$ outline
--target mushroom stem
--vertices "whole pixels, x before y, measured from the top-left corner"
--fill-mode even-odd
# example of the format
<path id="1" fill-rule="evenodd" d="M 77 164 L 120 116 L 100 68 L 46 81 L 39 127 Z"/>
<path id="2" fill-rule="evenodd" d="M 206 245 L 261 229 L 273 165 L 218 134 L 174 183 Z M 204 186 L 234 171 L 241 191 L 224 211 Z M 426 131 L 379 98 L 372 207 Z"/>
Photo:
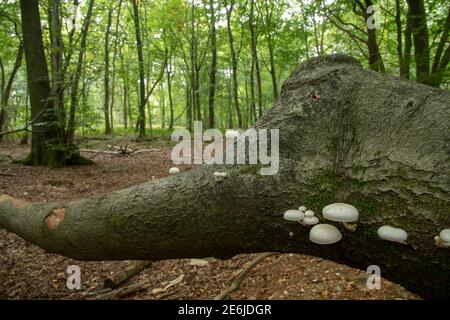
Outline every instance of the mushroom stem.
<path id="1" fill-rule="evenodd" d="M 357 224 L 351 224 L 344 222 L 343 223 L 344 227 L 349 231 L 351 232 L 355 232 L 356 230 Z"/>
<path id="2" fill-rule="evenodd" d="M 437 236 L 434 238 L 436 246 L 440 248 L 444 248 L 445 249 L 450 248 L 450 243 L 444 241 L 438 236 Z"/>
<path id="3" fill-rule="evenodd" d="M 298 221 L 298 223 L 299 223 L 305 227 L 310 227 L 310 226 L 306 224 L 302 221 Z"/>

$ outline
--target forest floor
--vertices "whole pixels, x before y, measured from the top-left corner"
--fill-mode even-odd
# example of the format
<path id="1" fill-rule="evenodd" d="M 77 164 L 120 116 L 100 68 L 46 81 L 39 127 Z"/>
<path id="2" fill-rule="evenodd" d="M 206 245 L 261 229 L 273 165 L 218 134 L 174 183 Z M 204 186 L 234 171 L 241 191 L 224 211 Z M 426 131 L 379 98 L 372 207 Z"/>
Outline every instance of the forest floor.
<path id="1" fill-rule="evenodd" d="M 128 143 L 136 148 L 155 149 L 151 152 L 125 156 L 87 153 L 83 155 L 96 160 L 96 165 L 72 167 L 52 170 L 40 167 L 27 167 L 12 163 L 9 158 L 1 157 L 8 154 L 13 159 L 22 159 L 29 151 L 29 147 L 10 142 L 4 142 L 0 144 L 0 194 L 7 194 L 20 199 L 37 202 L 63 201 L 89 197 L 167 176 L 171 163 L 170 158 L 171 142 L 163 138 L 140 143 L 127 141 L 123 138 L 115 138 L 114 145 L 124 145 Z M 319 258 L 297 254 L 277 254 L 267 258 L 254 267 L 243 281 L 240 289 L 230 294 L 228 299 L 420 299 L 400 286 L 383 279 L 379 290 L 369 290 L 366 286 L 368 273 Z M 83 262 L 46 252 L 0 227 L 0 299 L 90 299 L 102 292 L 103 282 L 106 277 L 129 266 L 134 261 L 108 262 Z M 257 254 L 243 254 L 225 261 L 213 259 L 195 259 L 169 260 L 155 262 L 137 275 L 127 281 L 123 286 L 145 281 L 152 284 L 146 289 L 128 296 L 124 299 L 176 299 L 212 299 L 231 284 L 235 277 Z M 66 286 L 66 268 L 71 265 L 78 265 L 81 270 L 82 289 L 69 291 Z M 107 145 L 112 141 L 101 139 L 91 139 L 82 142 L 81 148 L 108 150 Z M 179 166 L 183 170 L 190 170 L 192 166 Z"/>

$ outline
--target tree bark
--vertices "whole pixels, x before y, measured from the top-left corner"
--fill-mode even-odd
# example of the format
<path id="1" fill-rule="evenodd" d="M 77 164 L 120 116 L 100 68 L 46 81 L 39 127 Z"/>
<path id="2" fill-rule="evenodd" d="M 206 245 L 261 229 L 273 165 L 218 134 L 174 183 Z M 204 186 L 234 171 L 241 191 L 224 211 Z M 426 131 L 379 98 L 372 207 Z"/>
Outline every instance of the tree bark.
<path id="1" fill-rule="evenodd" d="M 144 69 L 143 48 L 140 23 L 139 12 L 137 0 L 131 0 L 133 8 L 133 17 L 135 28 L 136 44 L 138 57 L 139 71 L 139 107 L 138 114 L 139 112 L 138 127 L 138 138 L 145 138 L 145 107 L 146 103 L 145 94 L 145 82 Z"/>
<path id="2" fill-rule="evenodd" d="M 172 59 L 172 55 L 169 56 L 169 61 L 166 65 L 167 85 L 168 90 L 169 106 L 170 114 L 169 125 L 169 129 L 172 130 L 174 125 L 174 109 L 172 91 L 172 82 L 173 70 Z"/>
<path id="3" fill-rule="evenodd" d="M 78 104 L 78 92 L 79 84 L 82 73 L 86 48 L 87 38 L 88 33 L 94 4 L 94 0 L 90 0 L 89 3 L 88 8 L 84 22 L 81 37 L 80 50 L 78 56 L 76 68 L 72 81 L 71 86 L 71 100 L 69 116 L 69 121 L 67 131 L 67 138 L 66 142 L 71 144 L 73 140 L 76 128 L 75 121 L 76 111 Z"/>
<path id="4" fill-rule="evenodd" d="M 234 0 L 230 2 L 230 8 L 226 7 L 227 24 L 228 38 L 229 42 L 231 59 L 232 67 L 232 77 L 233 85 L 232 89 L 234 109 L 236 113 L 237 119 L 237 124 L 238 128 L 242 128 L 242 117 L 239 104 L 238 88 L 237 71 L 237 57 L 234 45 L 234 39 L 232 31 L 231 20 L 232 15 L 235 3 Z"/>
<path id="5" fill-rule="evenodd" d="M 7 124 L 7 108 L 10 96 L 11 96 L 12 86 L 17 73 L 22 63 L 23 51 L 23 43 L 21 42 L 17 51 L 15 62 L 12 70 L 10 74 L 7 82 L 5 87 L 5 72 L 0 57 L 0 62 L 2 66 L 2 86 L 1 90 L 2 92 L 0 102 L 0 132 L 2 132 Z M 0 134 L 0 142 L 3 136 Z"/>
<path id="6" fill-rule="evenodd" d="M 109 58 L 110 50 L 110 35 L 111 31 L 112 19 L 113 8 L 111 6 L 108 10 L 106 31 L 105 31 L 104 54 L 104 110 L 105 132 L 107 135 L 111 134 L 111 126 L 109 108 L 110 103 L 109 94 L 109 74 L 110 56 Z"/>
<path id="7" fill-rule="evenodd" d="M 205 166 L 180 174 L 93 198 L 63 203 L 29 204 L 4 196 L 0 199 L 0 225 L 51 252 L 83 260 L 115 260 L 122 259 L 153 260 L 195 257 L 209 257 L 228 258 L 243 252 L 295 252 L 321 257 L 364 270 L 374 263 L 381 268 L 382 276 L 401 285 L 425 298 L 450 298 L 450 255 L 448 249 L 437 248 L 433 239 L 441 230 L 450 226 L 450 174 L 448 170 L 450 129 L 450 92 L 363 69 L 355 59 L 340 54 L 313 59 L 301 64 L 283 85 L 279 101 L 255 124 L 256 129 L 280 129 L 280 171 L 272 176 L 259 176 L 260 165 L 243 165 Z M 347 202 L 359 209 L 360 217 L 356 231 L 349 232 L 339 224 L 334 223 L 343 233 L 343 240 L 333 245 L 316 245 L 308 240 L 309 228 L 283 219 L 284 210 L 304 205 L 315 211 L 320 219 L 325 222 L 320 212 L 324 206 L 335 202 Z M 378 239 L 377 229 L 384 224 L 405 229 L 408 233 L 407 245 Z M 215 181 L 213 174 L 216 170 L 227 171 L 228 177 L 221 183 Z"/>
<path id="8" fill-rule="evenodd" d="M 424 1 L 422 0 L 407 0 L 409 8 L 410 16 L 411 29 L 413 37 L 415 53 L 414 54 L 416 65 L 416 80 L 421 83 L 427 84 L 431 84 L 430 77 L 430 59 L 429 42 L 427 22 Z"/>
<path id="9" fill-rule="evenodd" d="M 251 45 L 252 59 L 254 64 L 255 72 L 256 84 L 257 100 L 256 100 L 258 107 L 258 118 L 262 117 L 263 110 L 262 105 L 262 95 L 261 78 L 259 62 L 257 47 L 257 38 L 254 23 L 254 0 L 250 0 L 250 7 L 249 26 L 251 38 Z"/>
<path id="10" fill-rule="evenodd" d="M 216 20 L 214 4 L 214 0 L 209 0 L 210 20 L 210 30 L 211 50 L 211 54 L 210 77 L 209 84 L 208 119 L 208 128 L 215 128 L 215 102 L 216 80 L 217 58 Z"/>
<path id="11" fill-rule="evenodd" d="M 41 165 L 58 166 L 62 165 L 64 161 L 64 157 L 63 153 L 52 146 L 59 144 L 57 128 L 53 125 L 56 120 L 53 102 L 51 98 L 51 93 L 48 70 L 42 37 L 38 0 L 27 1 L 21 0 L 20 2 L 24 50 L 27 69 L 27 76 L 28 88 L 30 96 L 31 112 L 31 119 L 36 119 L 32 126 L 31 153 L 23 162 L 33 165 Z"/>

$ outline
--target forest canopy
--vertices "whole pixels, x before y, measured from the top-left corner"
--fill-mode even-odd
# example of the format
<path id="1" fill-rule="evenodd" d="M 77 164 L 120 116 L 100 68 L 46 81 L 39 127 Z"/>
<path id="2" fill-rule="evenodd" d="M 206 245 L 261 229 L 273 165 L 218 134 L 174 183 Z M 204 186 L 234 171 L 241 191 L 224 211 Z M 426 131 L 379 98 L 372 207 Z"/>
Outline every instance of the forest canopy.
<path id="1" fill-rule="evenodd" d="M 202 121 L 205 128 L 248 128 L 277 100 L 283 82 L 299 62 L 313 57 L 341 52 L 355 57 L 369 69 L 448 89 L 450 80 L 448 64 L 450 57 L 449 33 L 450 25 L 450 10 L 445 1 L 435 0 L 350 0 L 260 0 L 193 1 L 175 0 L 122 0 L 114 1 L 94 0 L 38 1 L 44 51 L 55 114 L 51 121 L 56 123 L 56 149 L 72 149 L 75 133 L 82 135 L 97 133 L 154 136 L 162 129 L 180 127 L 192 129 L 193 121 Z M 0 5 L 0 87 L 1 99 L 0 132 L 17 132 L 25 139 L 27 130 L 20 130 L 35 120 L 30 109 L 23 45 L 22 19 L 19 1 L 1 0 Z M 32 11 L 30 3 L 26 1 L 23 10 Z"/>

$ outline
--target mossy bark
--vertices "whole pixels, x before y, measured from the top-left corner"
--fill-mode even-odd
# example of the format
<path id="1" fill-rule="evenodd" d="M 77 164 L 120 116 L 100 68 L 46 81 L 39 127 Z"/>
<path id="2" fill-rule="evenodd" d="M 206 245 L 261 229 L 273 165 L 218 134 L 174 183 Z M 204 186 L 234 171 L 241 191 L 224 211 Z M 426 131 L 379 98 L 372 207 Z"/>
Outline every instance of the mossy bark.
<path id="1" fill-rule="evenodd" d="M 311 60 L 302 64 L 284 84 L 277 104 L 257 123 L 256 128 L 280 129 L 280 171 L 274 176 L 260 176 L 254 166 L 207 166 L 94 198 L 64 203 L 18 205 L 8 198 L 0 199 L 0 225 L 49 251 L 83 260 L 114 260 L 127 259 L 150 260 L 211 256 L 227 258 L 239 253 L 272 251 L 301 253 L 318 256 L 365 270 L 370 265 L 379 265 L 383 276 L 426 298 L 450 298 L 450 250 L 436 248 L 433 238 L 443 229 L 450 227 L 449 144 L 450 92 L 365 70 L 355 60 L 345 56 L 335 55 Z M 356 230 L 353 234 L 337 223 L 344 239 L 334 245 L 322 246 L 311 243 L 308 238 L 309 228 L 282 219 L 283 211 L 303 205 L 314 210 L 322 222 L 321 207 L 333 202 L 348 202 L 360 210 L 360 219 Z M 407 245 L 384 241 L 378 238 L 376 230 L 384 224 L 405 229 L 408 233 Z M 228 172 L 228 177 L 221 184 L 213 178 L 213 172 L 219 170 Z"/>

